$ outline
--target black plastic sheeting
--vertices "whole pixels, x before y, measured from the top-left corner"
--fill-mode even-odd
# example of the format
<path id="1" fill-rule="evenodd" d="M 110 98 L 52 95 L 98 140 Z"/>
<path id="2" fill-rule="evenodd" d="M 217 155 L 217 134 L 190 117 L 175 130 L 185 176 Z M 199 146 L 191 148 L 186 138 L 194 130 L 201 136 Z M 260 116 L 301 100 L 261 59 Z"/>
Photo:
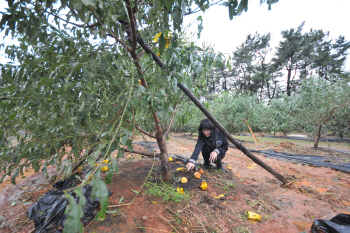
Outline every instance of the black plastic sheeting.
<path id="1" fill-rule="evenodd" d="M 346 214 L 339 214 L 330 220 L 316 219 L 313 224 L 311 228 L 311 232 L 314 233 L 349 233 L 350 231 L 350 215 Z"/>
<path id="2" fill-rule="evenodd" d="M 318 167 L 329 167 L 335 170 L 350 173 L 350 163 L 342 163 L 343 161 L 339 159 L 326 157 L 325 156 L 305 155 L 294 154 L 282 153 L 276 152 L 272 150 L 250 150 L 251 152 L 255 152 L 263 155 L 267 157 L 272 158 L 284 160 L 297 162 L 302 164 L 307 165 Z"/>
<path id="3" fill-rule="evenodd" d="M 157 142 L 150 142 L 140 141 L 142 142 L 137 142 L 133 144 L 137 144 L 145 148 L 150 152 L 152 152 L 156 149 L 158 149 L 158 145 Z"/>
<path id="4" fill-rule="evenodd" d="M 267 135 L 262 137 L 277 138 L 288 139 L 297 140 L 301 140 L 314 141 L 314 139 L 309 137 L 305 137 L 289 136 L 273 136 Z M 350 143 L 350 139 L 346 138 L 334 137 L 328 137 L 326 138 L 320 138 L 320 141 L 338 142 L 341 142 Z M 244 136 L 252 136 L 250 135 L 241 135 Z"/>
<path id="5" fill-rule="evenodd" d="M 64 226 L 64 222 L 66 219 L 65 210 L 69 202 L 67 198 L 65 198 L 65 193 L 62 191 L 75 187 L 78 181 L 74 178 L 69 178 L 62 181 L 53 184 L 53 188 L 45 194 L 35 203 L 28 209 L 27 214 L 28 218 L 34 221 L 35 227 L 37 233 L 44 232 L 61 232 Z M 99 208 L 100 204 L 98 198 L 92 201 L 91 196 L 92 187 L 86 184 L 83 188 L 82 192 L 86 199 L 86 204 L 84 207 L 84 213 L 82 221 L 83 225 L 87 224 L 94 218 L 96 214 L 95 210 Z M 79 204 L 79 197 L 76 197 L 72 189 L 71 191 L 66 192 L 74 197 L 75 197 L 75 201 Z"/>

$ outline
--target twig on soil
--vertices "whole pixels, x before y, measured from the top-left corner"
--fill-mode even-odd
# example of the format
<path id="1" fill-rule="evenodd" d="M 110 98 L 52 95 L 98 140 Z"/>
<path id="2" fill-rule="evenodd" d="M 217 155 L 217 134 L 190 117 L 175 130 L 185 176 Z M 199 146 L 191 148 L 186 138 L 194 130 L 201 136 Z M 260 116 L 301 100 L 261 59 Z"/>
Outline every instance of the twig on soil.
<path id="1" fill-rule="evenodd" d="M 168 222 L 173 229 L 178 233 L 179 233 L 176 229 L 167 219 L 162 216 L 159 217 L 161 217 Z"/>
<path id="2" fill-rule="evenodd" d="M 130 181 L 128 182 L 135 188 L 134 184 Z"/>
<path id="3" fill-rule="evenodd" d="M 175 212 L 169 208 L 167 206 L 166 209 L 165 208 L 164 213 L 171 215 L 174 215 L 178 217 L 182 222 L 187 222 L 183 220 L 181 216 L 180 216 Z M 167 213 L 167 211 L 169 212 L 171 213 Z"/>
<path id="4" fill-rule="evenodd" d="M 169 231 L 154 229 L 154 228 L 140 227 L 134 227 L 134 229 L 146 229 L 155 231 L 164 232 L 169 232 Z"/>
<path id="5" fill-rule="evenodd" d="M 126 204 L 121 204 L 109 206 L 106 208 L 111 208 L 115 207 L 126 206 L 130 205 L 133 203 L 128 203 Z"/>
<path id="6" fill-rule="evenodd" d="M 195 213 L 193 212 L 190 210 L 189 210 L 192 214 L 192 215 L 196 217 L 196 218 L 202 226 L 204 230 L 204 232 L 208 233 L 207 232 L 205 226 L 203 224 L 197 216 L 198 215 L 193 214 Z"/>
<path id="7" fill-rule="evenodd" d="M 207 215 L 206 214 L 206 218 L 211 228 L 213 229 L 213 227 L 211 223 L 210 218 L 209 219 Z"/>
<path id="8" fill-rule="evenodd" d="M 299 182 L 295 182 L 293 181 L 283 185 L 282 187 L 284 187 L 284 188 L 293 190 L 297 192 L 313 198 L 314 198 L 316 197 L 312 195 L 306 191 L 300 186 Z"/>
<path id="9" fill-rule="evenodd" d="M 93 221 L 93 219 L 91 219 L 89 223 L 84 227 L 84 232 L 85 232 L 90 229 L 88 227 Z"/>
<path id="10" fill-rule="evenodd" d="M 338 199 L 338 200 L 343 208 L 345 210 L 346 210 L 345 206 L 343 204 L 341 199 Z"/>

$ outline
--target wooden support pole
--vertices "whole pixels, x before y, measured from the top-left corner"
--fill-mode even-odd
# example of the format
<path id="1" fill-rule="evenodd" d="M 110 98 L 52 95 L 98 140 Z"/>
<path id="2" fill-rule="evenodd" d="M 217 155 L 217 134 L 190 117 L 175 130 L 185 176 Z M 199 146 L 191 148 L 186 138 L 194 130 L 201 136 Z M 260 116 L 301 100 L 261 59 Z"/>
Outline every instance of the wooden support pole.
<path id="1" fill-rule="evenodd" d="M 242 120 L 245 122 L 251 133 L 256 144 L 257 142 L 258 144 L 258 141 L 254 133 L 251 129 L 246 119 Z"/>
<path id="2" fill-rule="evenodd" d="M 247 148 L 243 146 L 243 144 L 232 137 L 229 133 L 217 120 L 205 107 L 193 94 L 190 90 L 181 83 L 176 84 L 191 100 L 207 117 L 226 137 L 226 138 L 236 146 L 236 148 L 240 150 L 247 156 L 260 166 L 266 170 L 274 176 L 284 184 L 288 183 L 288 182 L 284 177 L 262 161 L 251 153 Z"/>

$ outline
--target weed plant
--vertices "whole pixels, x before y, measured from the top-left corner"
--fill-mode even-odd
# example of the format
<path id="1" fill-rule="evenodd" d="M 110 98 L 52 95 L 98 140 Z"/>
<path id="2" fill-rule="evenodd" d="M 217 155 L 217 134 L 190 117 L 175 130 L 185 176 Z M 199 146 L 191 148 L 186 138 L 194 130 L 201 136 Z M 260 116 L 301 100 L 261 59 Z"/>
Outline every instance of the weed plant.
<path id="1" fill-rule="evenodd" d="M 177 188 L 174 187 L 170 184 L 163 182 L 159 184 L 148 182 L 145 185 L 146 188 L 145 195 L 148 193 L 155 197 L 159 197 L 163 198 L 161 202 L 166 202 L 171 200 L 175 202 L 175 203 L 178 202 L 182 201 L 184 202 L 188 202 L 190 198 L 190 194 L 188 192 L 184 192 L 184 195 L 179 192 L 177 192 Z"/>

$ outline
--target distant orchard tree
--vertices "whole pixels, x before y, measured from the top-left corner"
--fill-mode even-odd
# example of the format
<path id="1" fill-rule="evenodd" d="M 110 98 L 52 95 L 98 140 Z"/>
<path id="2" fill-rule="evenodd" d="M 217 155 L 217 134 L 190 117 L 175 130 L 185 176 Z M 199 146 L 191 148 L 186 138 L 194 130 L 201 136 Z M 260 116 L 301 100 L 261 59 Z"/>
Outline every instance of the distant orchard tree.
<path id="1" fill-rule="evenodd" d="M 350 114 L 350 86 L 346 83 L 342 81 L 330 82 L 320 77 L 313 77 L 305 80 L 298 91 L 290 97 L 283 98 L 283 103 L 284 115 L 290 116 L 290 124 L 303 131 L 314 138 L 314 148 L 317 149 L 320 138 L 326 137 L 335 133 L 344 131 L 350 128 L 350 123 L 349 118 Z M 349 119 L 346 121 L 345 118 Z"/>

